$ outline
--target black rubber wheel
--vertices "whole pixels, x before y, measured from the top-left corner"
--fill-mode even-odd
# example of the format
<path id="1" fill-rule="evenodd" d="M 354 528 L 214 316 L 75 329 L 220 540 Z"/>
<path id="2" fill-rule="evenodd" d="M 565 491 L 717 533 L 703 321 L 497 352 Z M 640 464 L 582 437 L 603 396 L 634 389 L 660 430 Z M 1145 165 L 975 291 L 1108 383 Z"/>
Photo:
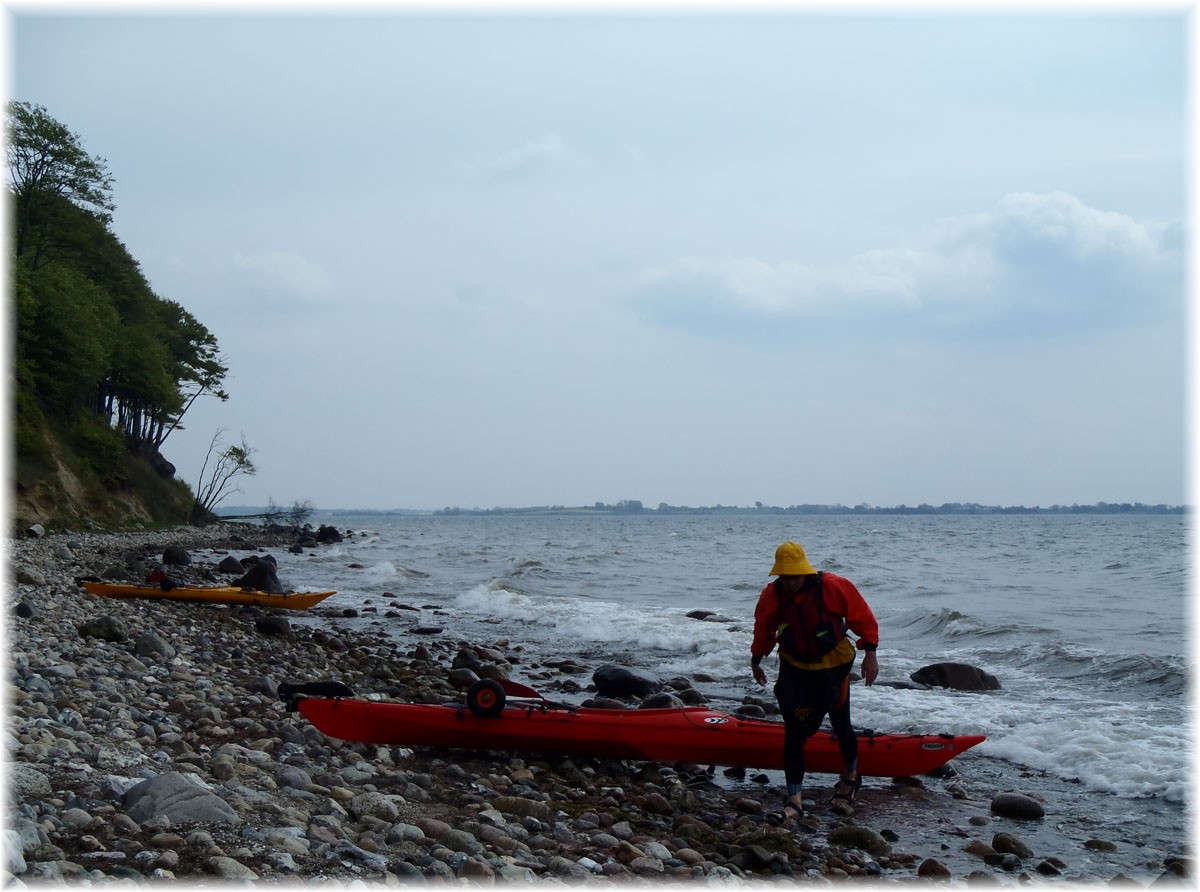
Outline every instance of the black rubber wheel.
<path id="1" fill-rule="evenodd" d="M 477 716 L 489 718 L 499 716 L 505 706 L 506 695 L 502 685 L 493 679 L 482 679 L 474 684 L 468 689 L 466 697 L 468 708 Z"/>

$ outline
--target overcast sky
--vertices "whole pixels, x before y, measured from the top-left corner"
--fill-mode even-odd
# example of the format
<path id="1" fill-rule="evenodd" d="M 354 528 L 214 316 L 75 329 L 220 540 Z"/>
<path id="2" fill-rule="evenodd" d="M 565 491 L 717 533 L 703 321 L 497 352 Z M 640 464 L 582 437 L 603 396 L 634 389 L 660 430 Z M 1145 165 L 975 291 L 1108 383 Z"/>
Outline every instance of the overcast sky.
<path id="1" fill-rule="evenodd" d="M 1041 505 L 1129 501 L 1183 503 L 1185 491 L 1185 267 L 1188 26 L 1182 6 L 1141 13 L 1086 9 L 1058 15 L 922 12 L 836 14 L 803 8 L 753 16 L 715 9 L 659 14 L 460 11 L 438 17 L 407 8 L 346 17 L 284 10 L 258 17 L 164 15 L 151 10 L 44 13 L 28 6 L 10 21 L 11 97 L 43 106 L 109 164 L 117 207 L 113 227 L 160 296 L 180 302 L 217 336 L 228 364 L 230 401 L 201 400 L 163 450 L 193 485 L 215 431 L 253 446 L 259 471 L 229 503 L 385 508 L 477 507 L 639 501 L 690 505 L 979 503 Z"/>

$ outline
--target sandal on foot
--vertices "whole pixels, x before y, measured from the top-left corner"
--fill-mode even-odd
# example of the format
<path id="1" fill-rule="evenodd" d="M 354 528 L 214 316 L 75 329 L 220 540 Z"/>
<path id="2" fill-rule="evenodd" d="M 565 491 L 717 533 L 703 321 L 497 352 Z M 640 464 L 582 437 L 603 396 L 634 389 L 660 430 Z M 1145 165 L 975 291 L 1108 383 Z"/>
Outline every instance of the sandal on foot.
<path id="1" fill-rule="evenodd" d="M 845 815 L 853 814 L 853 804 L 861 787 L 861 774 L 852 781 L 845 778 L 839 778 L 829 804 L 833 810 Z"/>
<path id="2" fill-rule="evenodd" d="M 790 799 L 785 799 L 781 810 L 768 813 L 766 817 L 767 822 L 777 827 L 785 827 L 804 819 L 805 815 L 803 807 Z"/>

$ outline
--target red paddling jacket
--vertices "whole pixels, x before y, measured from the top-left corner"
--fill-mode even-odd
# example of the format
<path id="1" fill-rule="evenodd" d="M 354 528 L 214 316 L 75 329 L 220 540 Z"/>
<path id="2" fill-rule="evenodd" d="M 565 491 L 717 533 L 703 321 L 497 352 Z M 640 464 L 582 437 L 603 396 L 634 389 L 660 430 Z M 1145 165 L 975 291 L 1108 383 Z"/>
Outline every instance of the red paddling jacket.
<path id="1" fill-rule="evenodd" d="M 781 658 L 797 668 L 812 670 L 831 668 L 853 662 L 856 648 L 846 634 L 847 627 L 859 637 L 857 648 L 874 652 L 879 642 L 878 623 L 870 607 L 851 581 L 832 572 L 818 573 L 817 588 L 808 587 L 794 603 L 787 603 L 771 581 L 761 593 L 755 609 L 755 627 L 751 650 L 752 657 L 759 661 L 779 645 Z"/>

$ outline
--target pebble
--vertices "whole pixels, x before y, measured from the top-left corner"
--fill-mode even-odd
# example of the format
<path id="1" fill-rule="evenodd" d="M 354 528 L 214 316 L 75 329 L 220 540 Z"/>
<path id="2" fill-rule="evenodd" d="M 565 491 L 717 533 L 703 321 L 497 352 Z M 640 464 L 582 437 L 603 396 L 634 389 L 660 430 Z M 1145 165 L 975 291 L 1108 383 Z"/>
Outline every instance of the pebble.
<path id="1" fill-rule="evenodd" d="M 6 871 L 23 882 L 280 882 L 347 887 L 447 883 L 470 885 L 688 881 L 719 887 L 802 879 L 950 877 L 951 871 L 933 854 L 893 853 L 894 831 L 878 832 L 861 820 L 823 821 L 820 833 L 800 834 L 768 825 L 781 794 L 761 780 L 759 789 L 727 791 L 698 769 L 612 760 L 521 757 L 355 744 L 328 738 L 281 703 L 275 691 L 283 681 L 338 679 L 358 691 L 416 703 L 455 701 L 472 677 L 504 677 L 511 665 L 534 659 L 501 643 L 474 644 L 442 639 L 440 627 L 415 628 L 407 642 L 337 625 L 337 612 L 309 612 L 325 622 L 296 622 L 260 609 L 98 598 L 77 587 L 76 576 L 138 579 L 170 552 L 173 577 L 211 582 L 252 555 L 289 547 L 295 538 L 229 523 L 146 533 L 22 534 L 9 542 L 13 584 L 9 616 L 9 802 L 4 842 Z M 997 833 L 990 844 L 972 843 L 981 870 L 959 880 L 1010 879 L 1032 852 L 1010 833 Z M 1044 805 L 1020 794 L 999 794 L 991 813 L 1029 820 Z M 1044 877 L 1064 872 L 1065 862 L 1043 855 L 1036 869 Z M 692 689 L 687 678 L 669 683 L 682 694 Z M 1106 851 L 1103 841 L 1089 841 L 1088 849 Z"/>

